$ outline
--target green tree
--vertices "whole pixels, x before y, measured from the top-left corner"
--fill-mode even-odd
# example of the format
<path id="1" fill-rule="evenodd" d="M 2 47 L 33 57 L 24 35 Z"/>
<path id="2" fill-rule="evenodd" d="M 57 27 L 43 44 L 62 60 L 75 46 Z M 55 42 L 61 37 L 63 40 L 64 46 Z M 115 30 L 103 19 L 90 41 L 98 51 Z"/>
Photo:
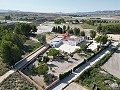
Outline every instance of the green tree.
<path id="1" fill-rule="evenodd" d="M 100 46 L 106 44 L 108 40 L 108 36 L 104 34 L 104 35 L 99 36 L 95 39 L 96 41 L 96 42 L 100 43 Z"/>
<path id="2" fill-rule="evenodd" d="M 97 33 L 93 30 L 90 31 L 90 36 L 91 38 L 95 38 L 96 34 Z"/>
<path id="3" fill-rule="evenodd" d="M 19 23 L 21 24 L 17 24 L 15 27 L 14 31 L 15 33 L 25 35 L 27 37 L 29 37 L 31 32 L 32 32 L 32 28 L 31 25 L 23 23 Z"/>
<path id="4" fill-rule="evenodd" d="M 14 33 L 10 32 L 12 31 L 6 30 L 4 33 L 3 37 L 2 35 L 2 40 L 11 41 L 13 44 L 18 45 L 16 46 L 20 48 L 18 49 L 22 49 L 23 47 L 24 42 L 25 44 L 26 38 L 24 35 L 22 35 Z"/>
<path id="5" fill-rule="evenodd" d="M 79 24 L 79 22 L 76 18 L 75 23 L 75 24 Z"/>
<path id="6" fill-rule="evenodd" d="M 85 36 L 85 32 L 83 31 L 81 31 L 80 34 L 81 36 Z"/>
<path id="7" fill-rule="evenodd" d="M 11 29 L 7 26 L 5 25 L 4 25 L 0 25 L 0 31 L 9 30 Z"/>
<path id="8" fill-rule="evenodd" d="M 37 37 L 39 42 L 42 44 L 46 44 L 46 35 L 44 34 L 39 34 Z"/>
<path id="9" fill-rule="evenodd" d="M 47 73 L 49 69 L 47 65 L 48 64 L 40 64 L 38 67 L 33 69 L 34 72 L 42 75 L 48 74 Z"/>
<path id="10" fill-rule="evenodd" d="M 78 28 L 74 28 L 74 34 L 76 35 L 80 35 L 80 29 Z"/>
<path id="11" fill-rule="evenodd" d="M 66 30 L 66 26 L 64 24 L 63 29 L 64 30 Z"/>
<path id="12" fill-rule="evenodd" d="M 12 20 L 11 16 L 4 16 L 5 21 L 8 20 Z"/>
<path id="13" fill-rule="evenodd" d="M 66 23 L 64 19 L 58 19 L 53 22 L 56 24 Z"/>
<path id="14" fill-rule="evenodd" d="M 58 32 L 56 32 L 62 34 L 63 32 L 62 33 L 62 29 L 59 25 L 58 28 Z"/>
<path id="15" fill-rule="evenodd" d="M 52 32 L 56 32 L 56 27 L 53 27 L 52 30 Z"/>
<path id="16" fill-rule="evenodd" d="M 35 25 L 30 26 L 32 27 L 31 33 L 32 32 L 37 32 L 37 29 Z"/>
<path id="17" fill-rule="evenodd" d="M 87 51 L 87 47 L 89 47 L 85 44 L 84 44 L 80 46 L 80 49 L 85 52 Z"/>
<path id="18" fill-rule="evenodd" d="M 50 49 L 49 53 L 48 51 L 48 56 L 53 56 L 55 58 L 58 54 L 59 56 L 60 51 L 59 53 L 59 50 L 54 49 Z"/>
<path id="19" fill-rule="evenodd" d="M 70 26 L 69 27 L 68 25 L 67 30 L 70 30 Z"/>
<path id="20" fill-rule="evenodd" d="M 2 40 L 0 49 L 1 57 L 5 60 L 3 61 L 9 65 L 12 65 L 16 63 L 17 61 L 21 59 L 21 54 L 19 48 L 18 49 L 17 45 L 14 44 L 10 41 L 8 41 Z"/>
<path id="21" fill-rule="evenodd" d="M 102 25 L 100 24 L 97 28 L 97 32 L 100 33 L 101 33 L 102 29 Z"/>
<path id="22" fill-rule="evenodd" d="M 48 56 L 43 56 L 43 62 L 47 63 L 50 59 L 49 58 Z"/>

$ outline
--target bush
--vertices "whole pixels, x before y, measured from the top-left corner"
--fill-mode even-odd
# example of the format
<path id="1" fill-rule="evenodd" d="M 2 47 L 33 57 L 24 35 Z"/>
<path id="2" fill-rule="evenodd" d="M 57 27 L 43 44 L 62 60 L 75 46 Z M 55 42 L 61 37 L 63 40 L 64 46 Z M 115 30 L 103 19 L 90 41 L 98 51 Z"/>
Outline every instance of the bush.
<path id="1" fill-rule="evenodd" d="M 46 84 L 49 80 L 49 78 L 45 76 L 44 78 L 44 82 L 46 82 Z"/>
<path id="2" fill-rule="evenodd" d="M 73 71 L 77 70 L 79 67 L 86 63 L 86 60 L 84 60 L 84 61 L 73 68 Z"/>
<path id="3" fill-rule="evenodd" d="M 43 56 L 43 62 L 47 63 L 50 59 L 49 58 L 48 56 Z"/>
<path id="4" fill-rule="evenodd" d="M 53 56 L 54 58 L 60 53 L 59 50 L 53 49 L 52 49 L 48 52 L 48 56 Z"/>
<path id="5" fill-rule="evenodd" d="M 63 79 L 72 73 L 72 70 L 69 71 L 62 74 L 59 74 L 59 79 L 62 80 Z"/>
<path id="6" fill-rule="evenodd" d="M 33 69 L 34 72 L 38 74 L 45 75 L 49 69 L 47 65 L 48 64 L 42 64 L 40 65 L 36 68 Z"/>

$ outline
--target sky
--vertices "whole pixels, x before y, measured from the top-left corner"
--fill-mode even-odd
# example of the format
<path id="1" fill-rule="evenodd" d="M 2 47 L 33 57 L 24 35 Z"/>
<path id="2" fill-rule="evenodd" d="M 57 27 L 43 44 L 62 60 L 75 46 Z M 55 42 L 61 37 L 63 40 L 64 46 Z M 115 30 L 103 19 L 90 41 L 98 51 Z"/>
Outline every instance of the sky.
<path id="1" fill-rule="evenodd" d="M 80 12 L 89 12 L 96 11 L 111 10 L 120 10 L 120 0 L 0 0 L 0 9 L 9 10 L 18 10 L 23 11 L 38 12 L 45 12 L 50 13 L 61 12 L 65 13 Z"/>

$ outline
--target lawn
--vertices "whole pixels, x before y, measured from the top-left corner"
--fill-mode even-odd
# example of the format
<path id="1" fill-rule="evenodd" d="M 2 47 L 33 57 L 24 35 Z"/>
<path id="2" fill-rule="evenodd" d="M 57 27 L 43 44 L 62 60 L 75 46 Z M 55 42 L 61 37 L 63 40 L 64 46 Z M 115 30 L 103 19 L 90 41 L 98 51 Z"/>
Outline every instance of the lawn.
<path id="1" fill-rule="evenodd" d="M 25 49 L 25 54 L 21 57 L 24 57 L 34 51 L 42 45 L 39 43 L 39 42 L 31 40 L 26 40 L 25 45 L 24 43 Z"/>
<path id="2" fill-rule="evenodd" d="M 5 80 L 0 84 L 0 90 L 38 90 L 35 88 L 36 87 L 31 84 L 26 80 L 18 73 L 17 72 L 13 74 Z"/>

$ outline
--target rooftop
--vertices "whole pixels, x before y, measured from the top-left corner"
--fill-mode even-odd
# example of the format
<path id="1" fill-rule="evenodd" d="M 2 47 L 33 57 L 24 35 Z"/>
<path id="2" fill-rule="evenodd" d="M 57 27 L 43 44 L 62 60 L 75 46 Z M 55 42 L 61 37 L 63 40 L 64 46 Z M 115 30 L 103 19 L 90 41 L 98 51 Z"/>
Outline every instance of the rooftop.
<path id="1" fill-rule="evenodd" d="M 70 53 L 74 52 L 75 50 L 81 48 L 77 46 L 72 46 L 67 44 L 63 44 L 59 47 L 54 49 L 60 50 L 65 52 Z"/>

